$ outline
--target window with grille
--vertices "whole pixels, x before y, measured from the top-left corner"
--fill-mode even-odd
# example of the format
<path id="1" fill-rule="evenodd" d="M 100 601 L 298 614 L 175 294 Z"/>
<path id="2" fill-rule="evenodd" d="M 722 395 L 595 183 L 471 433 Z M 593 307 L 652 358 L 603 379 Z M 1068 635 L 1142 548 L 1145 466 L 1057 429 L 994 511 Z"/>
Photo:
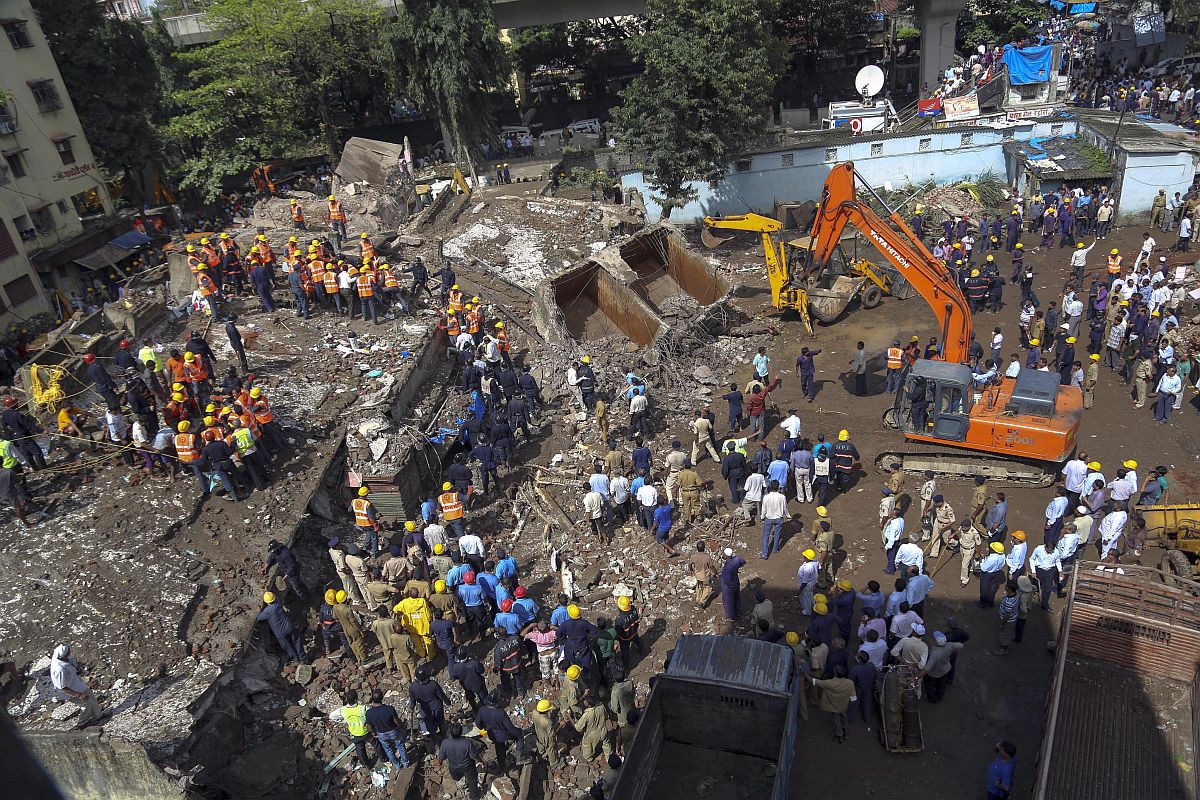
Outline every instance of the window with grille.
<path id="1" fill-rule="evenodd" d="M 54 227 L 54 220 L 52 212 L 49 206 L 30 212 L 30 217 L 34 227 L 39 233 L 46 233 L 52 231 Z"/>
<path id="2" fill-rule="evenodd" d="M 931 150 L 932 140 L 930 136 L 925 138 L 921 138 L 918 143 L 918 148 L 919 152 L 926 152 Z"/>
<path id="3" fill-rule="evenodd" d="M 1008 141 L 1015 140 L 1015 134 L 1013 130 L 1007 130 L 1002 132 L 1002 139 Z"/>
<path id="4" fill-rule="evenodd" d="M 739 173 L 745 173 L 751 171 L 751 161 L 747 158 L 742 160 L 738 160 L 735 164 L 735 170 Z"/>
<path id="5" fill-rule="evenodd" d="M 7 171 L 13 178 L 21 178 L 26 176 L 26 170 L 25 170 L 21 153 L 18 152 L 4 155 Z"/>
<path id="6" fill-rule="evenodd" d="M 973 133 L 965 133 L 961 135 L 961 146 L 967 146 L 973 144 Z"/>
<path id="7" fill-rule="evenodd" d="M 4 290 L 11 306 L 17 306 L 37 296 L 36 289 L 32 280 L 27 274 L 22 276 L 14 280 L 4 284 Z"/>
<path id="8" fill-rule="evenodd" d="M 838 153 L 835 147 L 825 148 L 825 154 L 824 161 L 829 162 L 836 161 Z"/>
<path id="9" fill-rule="evenodd" d="M 57 89 L 52 80 L 46 79 L 27 83 L 40 112 L 48 112 L 57 110 L 62 108 L 62 103 Z"/>
<path id="10" fill-rule="evenodd" d="M 7 105 L 0 105 L 0 135 L 10 135 L 15 133 L 21 128 L 15 115 Z"/>
<path id="11" fill-rule="evenodd" d="M 872 143 L 870 147 L 870 155 L 875 156 L 882 155 L 883 151 L 883 142 L 878 142 L 876 143 Z"/>
<path id="12" fill-rule="evenodd" d="M 13 49 L 21 49 L 33 47 L 33 43 L 28 34 L 26 21 L 20 20 L 13 20 L 3 24 L 4 30 Z"/>
<path id="13" fill-rule="evenodd" d="M 54 142 L 56 148 L 64 165 L 72 165 L 75 161 L 70 138 Z"/>
<path id="14" fill-rule="evenodd" d="M 2 261 L 16 255 L 17 251 L 15 243 L 9 231 L 8 226 L 0 219 L 0 261 Z"/>
<path id="15" fill-rule="evenodd" d="M 1061 124 L 1055 124 L 1051 126 L 1051 135 L 1056 136 L 1061 135 L 1065 127 Z"/>
<path id="16" fill-rule="evenodd" d="M 794 164 L 794 154 L 788 153 L 781 156 L 782 167 L 792 167 Z"/>

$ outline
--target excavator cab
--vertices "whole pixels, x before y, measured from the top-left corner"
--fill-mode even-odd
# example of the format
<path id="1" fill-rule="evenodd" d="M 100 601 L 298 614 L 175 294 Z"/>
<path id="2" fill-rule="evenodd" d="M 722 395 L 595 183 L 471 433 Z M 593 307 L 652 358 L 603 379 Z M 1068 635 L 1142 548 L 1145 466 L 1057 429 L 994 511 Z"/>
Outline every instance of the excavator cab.
<path id="1" fill-rule="evenodd" d="M 900 399 L 906 401 L 897 414 L 905 431 L 947 441 L 961 442 L 965 440 L 970 423 L 970 413 L 973 401 L 971 369 L 967 365 L 920 359 L 908 372 Z"/>

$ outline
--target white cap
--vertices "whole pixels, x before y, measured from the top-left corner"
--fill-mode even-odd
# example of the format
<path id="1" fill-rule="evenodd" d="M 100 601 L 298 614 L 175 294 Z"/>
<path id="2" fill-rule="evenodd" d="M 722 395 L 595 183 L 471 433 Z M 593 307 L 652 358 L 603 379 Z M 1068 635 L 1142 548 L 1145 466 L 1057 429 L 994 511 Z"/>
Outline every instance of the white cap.
<path id="1" fill-rule="evenodd" d="M 1090 515 L 1090 512 L 1087 507 L 1081 505 L 1076 508 L 1076 513 L 1080 515 Z"/>
<path id="2" fill-rule="evenodd" d="M 734 555 L 734 552 L 732 548 L 725 548 L 724 550 L 724 554 L 726 557 L 730 557 Z"/>
<path id="3" fill-rule="evenodd" d="M 912 632 L 918 635 L 924 635 L 926 632 L 925 626 L 920 623 L 915 623 L 912 627 Z"/>
<path id="4" fill-rule="evenodd" d="M 70 650 L 69 646 L 64 644 L 59 644 L 55 649 L 53 653 L 53 658 L 60 660 L 67 658 L 69 654 Z"/>

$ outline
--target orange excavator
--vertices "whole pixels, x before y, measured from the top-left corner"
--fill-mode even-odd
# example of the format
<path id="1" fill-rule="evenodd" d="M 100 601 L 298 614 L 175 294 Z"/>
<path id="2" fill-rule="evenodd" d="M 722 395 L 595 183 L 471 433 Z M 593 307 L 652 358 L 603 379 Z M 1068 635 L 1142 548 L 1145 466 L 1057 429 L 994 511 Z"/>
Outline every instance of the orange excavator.
<path id="1" fill-rule="evenodd" d="M 989 382 L 966 364 L 972 336 L 972 319 L 969 306 L 948 268 L 928 250 L 903 220 L 857 174 L 851 161 L 836 165 L 826 180 L 810 236 L 811 246 L 797 270 L 807 277 L 820 274 L 830 263 L 847 224 L 856 228 L 895 268 L 932 309 L 941 328 L 942 360 L 919 359 L 906 369 L 893 406 L 885 414 L 885 422 L 903 432 L 907 445 L 904 449 L 880 454 L 875 462 L 882 471 L 893 471 L 898 465 L 907 471 L 935 470 L 939 475 L 962 476 L 983 475 L 993 480 L 1046 486 L 1052 483 L 1061 465 L 1074 451 L 1082 413 L 1082 394 L 1076 387 L 1060 386 L 1058 373 L 1023 369 L 1015 379 L 999 376 Z M 856 196 L 856 179 L 888 213 L 886 220 Z"/>

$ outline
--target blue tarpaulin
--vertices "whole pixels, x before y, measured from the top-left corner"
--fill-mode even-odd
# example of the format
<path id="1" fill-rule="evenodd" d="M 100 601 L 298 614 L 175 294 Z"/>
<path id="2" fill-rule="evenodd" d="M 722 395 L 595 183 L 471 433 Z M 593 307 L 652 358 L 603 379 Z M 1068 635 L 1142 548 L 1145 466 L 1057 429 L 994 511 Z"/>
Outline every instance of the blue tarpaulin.
<path id="1" fill-rule="evenodd" d="M 1076 3 L 1071 5 L 1069 13 L 1073 15 L 1087 13 L 1095 13 L 1098 4 L 1094 2 L 1089 2 L 1087 3 Z"/>
<path id="2" fill-rule="evenodd" d="M 1002 58 L 1007 68 L 1010 84 L 1021 85 L 1047 82 L 1050 77 L 1053 50 L 1052 46 L 1027 47 L 1019 50 L 1011 45 L 1006 45 Z"/>
<path id="3" fill-rule="evenodd" d="M 148 243 L 153 240 L 148 236 L 135 230 L 132 230 L 110 241 L 109 244 L 113 245 L 122 249 L 131 250 Z"/>
<path id="4" fill-rule="evenodd" d="M 1059 11 L 1063 10 L 1066 6 L 1066 4 L 1060 0 L 1050 0 L 1050 5 L 1054 10 Z"/>

